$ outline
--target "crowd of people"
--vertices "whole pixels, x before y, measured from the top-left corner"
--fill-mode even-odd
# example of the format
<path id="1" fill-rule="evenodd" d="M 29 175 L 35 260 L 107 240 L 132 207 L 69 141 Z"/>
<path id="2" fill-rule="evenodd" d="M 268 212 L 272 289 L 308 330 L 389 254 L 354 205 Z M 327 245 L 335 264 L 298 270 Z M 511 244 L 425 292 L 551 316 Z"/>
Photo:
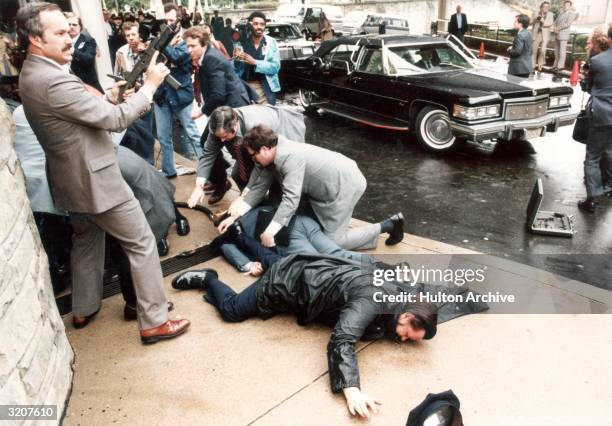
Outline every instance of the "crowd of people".
<path id="1" fill-rule="evenodd" d="M 121 80 L 104 92 L 95 74 L 96 41 L 87 34 L 77 14 L 65 14 L 53 3 L 32 3 L 21 7 L 16 18 L 19 42 L 26 55 L 19 77 L 19 93 L 22 104 L 13 112 L 18 123 L 17 150 L 26 171 L 27 188 L 42 229 L 54 220 L 62 225 L 64 241 L 70 241 L 70 247 L 50 262 L 68 269 L 72 293 L 72 320 L 75 328 L 86 328 L 101 308 L 104 268 L 109 259 L 119 268 L 125 302 L 124 319 L 137 319 L 141 341 L 148 344 L 182 335 L 191 326 L 188 319 L 172 320 L 167 313 L 175 307 L 166 297 L 159 256 L 168 254 L 167 232 L 174 222 L 180 236 L 189 232 L 189 222 L 175 209 L 173 179 L 172 119 L 179 121 L 187 138 L 202 149 L 194 189 L 187 203 L 194 208 L 210 191 L 209 205 L 219 201 L 232 183 L 228 178 L 221 148 L 226 148 L 234 158 L 233 180 L 241 191 L 218 228 L 221 236 L 214 242 L 235 266 L 259 278 L 253 286 L 237 296 L 212 270 L 184 272 L 172 282 L 176 289 L 201 288 L 226 321 L 240 321 L 256 315 L 265 318 L 281 312 L 295 313 L 301 325 L 316 321 L 334 326 L 328 351 L 333 392 L 344 392 L 351 413 L 367 416 L 377 405 L 375 400 L 361 392 L 354 345 L 360 338 L 389 338 L 400 341 L 428 339 L 435 335 L 438 307 L 425 302 L 378 306 L 369 298 L 368 269 L 363 265 L 391 267 L 353 249 L 376 248 L 379 234 L 387 234 L 386 245 L 398 244 L 404 236 L 403 216 L 400 212 L 376 224 L 348 228 L 354 208 L 366 189 L 366 180 L 354 161 L 340 154 L 305 143 L 304 115 L 290 107 L 276 106 L 280 60 L 275 40 L 265 35 L 266 15 L 255 11 L 249 18 L 250 31 L 230 50 L 216 43 L 215 31 L 223 31 L 222 18 L 215 16 L 210 24 L 190 25 L 175 4 L 164 5 L 164 25 L 180 27 L 163 51 L 155 53 L 139 83 L 125 91 Z M 121 25 L 122 43 L 115 44 L 114 72 L 119 78 L 131 72 L 157 30 L 144 13 L 135 20 L 108 17 L 113 26 Z M 153 133 L 161 143 L 161 174 L 152 164 Z M 201 136 L 193 121 L 204 114 L 208 120 L 205 132 Z M 312 298 L 295 300 L 292 295 L 303 292 L 313 294 Z M 179 82 L 178 88 L 167 83 L 168 75 Z M 398 285 L 387 290 L 398 293 L 407 290 Z M 155 60 L 161 52 L 168 62 Z M 51 253 L 58 245 L 45 244 Z M 117 34 L 109 31 L 109 44 Z"/>
<path id="2" fill-rule="evenodd" d="M 136 319 L 143 344 L 179 336 L 191 325 L 187 319 L 171 320 L 167 313 L 175 307 L 167 300 L 159 257 L 168 254 L 167 230 L 175 223 L 178 235 L 187 235 L 190 225 L 175 207 L 173 179 L 177 174 L 174 162 L 173 121 L 180 123 L 185 138 L 199 156 L 196 179 L 187 206 L 194 207 L 206 198 L 209 205 L 218 203 L 235 183 L 240 192 L 218 226 L 219 236 L 213 243 L 234 267 L 259 279 L 238 295 L 210 269 L 183 272 L 171 282 L 177 290 L 200 289 L 225 321 L 238 322 L 256 316 L 266 319 L 277 313 L 293 313 L 302 325 L 317 321 L 334 327 L 327 352 L 333 392 L 344 392 L 350 413 L 365 416 L 376 410 L 377 400 L 361 392 L 354 345 L 360 339 L 422 340 L 434 337 L 437 323 L 454 317 L 461 310 L 448 309 L 438 317 L 438 307 L 429 303 L 374 304 L 371 268 L 392 268 L 357 250 L 376 248 L 381 234 L 386 234 L 386 245 L 396 245 L 404 238 L 404 216 L 398 212 L 377 223 L 348 227 L 354 210 L 368 185 L 356 162 L 344 155 L 306 143 L 306 128 L 302 112 L 278 104 L 280 57 L 276 41 L 265 34 L 266 16 L 257 10 L 248 17 L 248 30 L 235 39 L 231 23 L 215 14 L 208 23 L 197 12 L 191 15 L 172 3 L 165 4 L 163 23 L 142 12 L 133 17 L 104 14 L 117 83 L 104 92 L 95 72 L 96 42 L 83 27 L 80 17 L 49 3 L 30 3 L 19 9 L 17 20 L 18 43 L 27 54 L 18 77 L 21 106 L 14 111 L 17 128 L 17 150 L 25 171 L 28 191 L 54 275 L 68 276 L 72 289 L 73 326 L 85 328 L 101 309 L 103 274 L 109 258 L 119 269 L 125 302 L 124 319 Z M 612 127 L 611 30 L 592 34 L 590 42 L 587 88 L 592 98 L 592 129 L 587 146 L 585 170 L 588 197 L 579 207 L 594 211 L 597 197 L 604 192 L 600 167 L 602 157 L 607 156 L 610 171 L 612 147 L 608 136 Z M 131 73 L 151 41 L 166 25 L 176 30 L 163 52 L 156 52 L 137 84 L 123 92 L 124 78 Z M 519 41 L 510 50 L 513 57 L 527 58 L 517 45 L 530 46 L 526 30 L 532 21 L 521 15 L 516 20 Z M 460 39 L 468 29 L 467 20 L 458 7 L 451 26 Z M 407 289 L 395 281 L 383 290 L 391 295 L 427 290 L 423 285 Z M 161 144 L 161 172 L 154 168 L 153 143 L 156 138 Z M 206 115 L 207 125 L 202 134 L 193 121 Z M 531 72 L 511 62 L 511 72 L 523 76 Z M 234 161 L 229 180 L 224 148 Z M 321 34 L 332 31 L 321 21 Z M 65 247 L 58 248 L 57 241 L 69 241 Z M 541 25 L 551 21 L 544 12 Z M 179 86 L 168 83 L 171 75 Z M 161 53 L 167 61 L 156 61 Z M 528 59 L 534 65 L 530 47 Z"/>

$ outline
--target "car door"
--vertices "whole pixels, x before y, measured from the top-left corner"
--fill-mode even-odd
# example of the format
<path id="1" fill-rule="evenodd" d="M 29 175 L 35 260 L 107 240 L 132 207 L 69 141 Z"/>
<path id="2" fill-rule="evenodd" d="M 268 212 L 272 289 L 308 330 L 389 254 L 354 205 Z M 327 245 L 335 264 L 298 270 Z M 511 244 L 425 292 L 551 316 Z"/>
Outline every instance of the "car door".
<path id="1" fill-rule="evenodd" d="M 378 46 L 367 46 L 363 47 L 364 51 L 360 53 L 358 62 L 355 69 L 348 78 L 343 92 L 338 91 L 334 93 L 340 97 L 334 100 L 346 99 L 354 106 L 371 114 L 377 114 L 394 117 L 397 106 L 397 101 L 394 97 L 394 87 L 393 82 L 396 78 L 389 75 L 388 65 L 386 65 L 382 47 Z"/>
<path id="2" fill-rule="evenodd" d="M 321 12 L 321 7 L 309 7 L 306 12 L 303 22 L 303 29 L 307 31 L 308 33 L 313 34 L 318 34 L 319 30 L 318 25 Z"/>

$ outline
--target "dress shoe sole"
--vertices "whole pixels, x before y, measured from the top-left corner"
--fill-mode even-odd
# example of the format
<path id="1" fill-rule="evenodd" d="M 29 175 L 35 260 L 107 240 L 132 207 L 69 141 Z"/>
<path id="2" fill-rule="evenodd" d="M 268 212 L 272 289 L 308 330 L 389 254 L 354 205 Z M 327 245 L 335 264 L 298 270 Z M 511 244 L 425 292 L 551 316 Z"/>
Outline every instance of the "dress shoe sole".
<path id="1" fill-rule="evenodd" d="M 152 344 L 157 342 L 161 340 L 166 340 L 174 338 L 179 336 L 185 332 L 190 327 L 188 326 L 187 326 L 175 333 L 170 335 L 161 335 L 145 337 L 141 336 L 141 340 L 143 344 Z"/>

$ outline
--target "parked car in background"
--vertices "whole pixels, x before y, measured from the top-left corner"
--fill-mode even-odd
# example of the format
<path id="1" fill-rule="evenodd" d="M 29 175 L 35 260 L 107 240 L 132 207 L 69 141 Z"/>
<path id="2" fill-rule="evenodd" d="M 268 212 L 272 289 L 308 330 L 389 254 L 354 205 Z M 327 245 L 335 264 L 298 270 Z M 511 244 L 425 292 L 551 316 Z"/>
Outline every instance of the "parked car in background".
<path id="1" fill-rule="evenodd" d="M 280 54 L 282 60 L 293 58 L 301 58 L 311 56 L 316 50 L 314 41 L 305 40 L 302 34 L 299 30 L 296 25 L 285 22 L 269 22 L 266 23 L 265 34 L 273 38 L 277 41 Z M 243 35 L 247 30 L 247 20 L 241 20 L 235 28 Z"/>
<path id="2" fill-rule="evenodd" d="M 409 34 L 409 20 L 402 16 L 354 11 L 346 15 L 343 19 L 341 24 L 335 30 L 336 35 L 340 36 L 344 36 L 362 34 Z"/>
<path id="3" fill-rule="evenodd" d="M 308 58 L 285 61 L 281 74 L 283 88 L 298 88 L 300 101 L 307 111 L 320 109 L 367 125 L 399 132 L 413 132 L 421 145 L 430 151 L 444 151 L 450 149 L 460 140 L 480 141 L 493 139 L 502 140 L 525 139 L 543 136 L 547 132 L 555 132 L 559 127 L 574 124 L 577 113 L 570 111 L 573 89 L 550 82 L 523 80 L 476 66 L 472 58 L 450 41 L 442 37 L 399 35 L 368 35 L 341 38 L 323 43 L 314 55 Z"/>
<path id="4" fill-rule="evenodd" d="M 280 21 L 297 25 L 301 33 L 307 38 L 312 38 L 319 32 L 319 17 L 323 11 L 334 29 L 342 24 L 343 11 L 341 7 L 328 4 L 303 4 L 299 5 L 293 4 L 281 4 L 273 15 L 273 20 Z"/>

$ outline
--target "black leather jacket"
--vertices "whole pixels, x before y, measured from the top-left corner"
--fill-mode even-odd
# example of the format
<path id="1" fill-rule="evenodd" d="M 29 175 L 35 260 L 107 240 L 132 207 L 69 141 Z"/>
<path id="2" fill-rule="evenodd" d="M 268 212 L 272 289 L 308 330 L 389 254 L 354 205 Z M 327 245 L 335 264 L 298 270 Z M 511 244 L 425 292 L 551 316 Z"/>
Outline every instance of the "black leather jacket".
<path id="1" fill-rule="evenodd" d="M 336 394 L 345 387 L 360 387 L 358 367 L 355 350 L 355 343 L 359 340 L 376 340 L 386 337 L 396 339 L 395 328 L 398 315 L 405 311 L 406 305 L 397 303 L 393 304 L 375 303 L 373 296 L 376 291 L 398 294 L 403 291 L 414 292 L 428 290 L 422 285 L 407 288 L 398 284 L 393 284 L 377 287 L 372 284 L 372 274 L 358 263 L 349 260 L 329 256 L 310 254 L 296 254 L 284 258 L 274 264 L 260 279 L 261 284 L 257 292 L 257 302 L 261 317 L 267 319 L 278 313 L 294 313 L 300 326 L 315 322 L 327 324 L 333 328 L 327 349 L 328 365 L 332 390 Z M 454 307 L 446 310 L 442 321 L 476 310 Z"/>

